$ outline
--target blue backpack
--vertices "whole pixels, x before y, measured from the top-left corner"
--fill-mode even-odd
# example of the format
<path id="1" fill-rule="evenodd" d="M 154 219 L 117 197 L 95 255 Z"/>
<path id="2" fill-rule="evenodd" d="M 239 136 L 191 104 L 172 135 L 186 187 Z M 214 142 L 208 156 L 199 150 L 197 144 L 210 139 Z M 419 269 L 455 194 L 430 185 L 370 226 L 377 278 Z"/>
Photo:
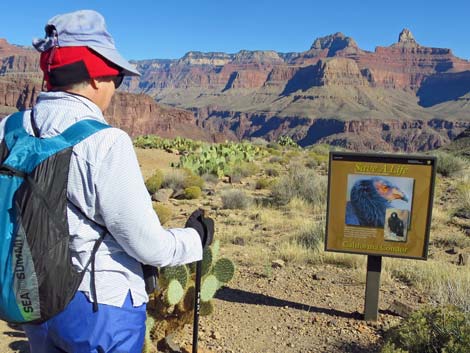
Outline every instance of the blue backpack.
<path id="1" fill-rule="evenodd" d="M 70 159 L 74 145 L 93 134 L 109 126 L 94 120 L 83 120 L 76 123 L 59 135 L 51 138 L 39 138 L 28 134 L 23 126 L 23 119 L 26 113 L 19 112 L 9 117 L 6 123 L 4 137 L 0 145 L 0 319 L 13 323 L 42 323 L 63 310 L 75 294 L 85 271 L 79 272 L 73 267 L 69 247 L 70 238 L 67 217 L 67 185 Z M 88 264 L 93 260 L 92 269 L 94 262 L 94 256 L 101 241 L 97 241 Z"/>

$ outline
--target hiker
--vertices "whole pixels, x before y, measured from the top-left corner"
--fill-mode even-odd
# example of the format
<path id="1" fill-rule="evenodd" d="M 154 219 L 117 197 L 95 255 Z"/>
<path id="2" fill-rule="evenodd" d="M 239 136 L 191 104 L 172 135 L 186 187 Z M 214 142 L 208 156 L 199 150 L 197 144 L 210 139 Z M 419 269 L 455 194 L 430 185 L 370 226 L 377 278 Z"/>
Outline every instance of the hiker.
<path id="1" fill-rule="evenodd" d="M 145 335 L 146 303 L 148 299 L 141 265 L 172 266 L 199 261 L 202 257 L 202 249 L 211 243 L 213 235 L 213 221 L 197 209 L 189 218 L 185 228 L 165 229 L 161 226 L 144 183 L 130 137 L 124 131 L 111 127 L 101 128 L 75 145 L 69 158 L 64 218 L 69 232 L 71 261 L 75 269 L 84 273 L 77 290 L 64 310 L 42 323 L 26 323 L 23 327 L 29 341 L 31 353 L 80 352 L 114 352 L 141 353 Z M 125 76 L 140 76 L 139 72 L 119 54 L 100 14 L 90 9 L 54 16 L 45 27 L 46 35 L 44 39 L 35 39 L 32 44 L 40 53 L 40 65 L 48 91 L 40 93 L 34 107 L 22 115 L 22 124 L 28 134 L 43 139 L 55 137 L 76 123 L 88 119 L 106 125 L 103 113 L 109 105 L 113 95 Z M 0 122 L 0 146 L 6 134 L 9 116 Z M 43 236 L 40 228 L 34 236 Z M 33 220 L 40 216 L 32 211 Z M 0 162 L 4 158 L 0 147 Z"/>

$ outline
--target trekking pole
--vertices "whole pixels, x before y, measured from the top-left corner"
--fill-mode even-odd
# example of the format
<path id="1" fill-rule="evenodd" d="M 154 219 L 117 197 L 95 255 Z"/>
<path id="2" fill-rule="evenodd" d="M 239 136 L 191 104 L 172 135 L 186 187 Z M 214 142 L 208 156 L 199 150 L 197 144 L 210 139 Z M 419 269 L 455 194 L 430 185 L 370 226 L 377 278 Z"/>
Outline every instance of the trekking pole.
<path id="1" fill-rule="evenodd" d="M 202 260 L 196 263 L 195 284 L 195 298 L 194 313 L 193 330 L 193 334 L 192 353 L 197 353 L 198 349 L 198 332 L 199 318 L 200 308 L 201 282 L 202 264 Z"/>
<path id="2" fill-rule="evenodd" d="M 201 261 L 196 262 L 195 285 L 195 296 L 194 311 L 193 330 L 193 334 L 192 353 L 197 353 L 198 349 L 198 335 L 199 323 L 200 307 L 201 287 L 202 267 L 202 263 L 203 259 L 199 260 Z M 204 212 L 202 209 L 202 214 L 200 217 L 200 219 L 204 229 L 204 231 L 207 235 L 207 228 L 202 220 L 204 216 Z M 203 255 L 205 247 L 203 243 Z"/>

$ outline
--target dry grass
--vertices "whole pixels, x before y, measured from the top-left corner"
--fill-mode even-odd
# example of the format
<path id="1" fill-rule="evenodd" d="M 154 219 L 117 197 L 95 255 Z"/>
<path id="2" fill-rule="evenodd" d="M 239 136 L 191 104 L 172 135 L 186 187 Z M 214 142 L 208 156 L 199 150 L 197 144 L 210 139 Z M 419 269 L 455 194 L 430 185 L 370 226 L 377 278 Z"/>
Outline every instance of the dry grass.
<path id="1" fill-rule="evenodd" d="M 173 207 L 177 212 L 168 223 L 172 225 L 184 221 L 178 217 L 183 209 L 187 211 L 198 206 L 198 202 L 210 207 L 212 215 L 216 220 L 216 237 L 222 241 L 222 251 L 227 255 L 246 265 L 253 265 L 266 268 L 267 275 L 271 268 L 271 261 L 280 258 L 291 264 L 330 264 L 350 268 L 351 277 L 363 284 L 366 280 L 367 256 L 323 251 L 323 242 L 317 243 L 313 237 L 321 237 L 321 231 L 324 227 L 325 205 L 325 178 L 320 178 L 314 170 L 303 169 L 304 178 L 295 184 L 286 179 L 287 191 L 286 203 L 279 206 L 252 205 L 245 209 L 223 209 L 221 195 L 226 186 L 221 183 L 214 183 L 216 197 L 191 203 L 187 201 L 179 201 Z M 384 258 L 381 280 L 384 285 L 401 281 L 429 295 L 436 303 L 457 305 L 468 312 L 470 308 L 470 266 L 457 266 L 449 262 L 451 257 L 443 252 L 447 247 L 457 247 L 466 253 L 470 245 L 470 239 L 453 223 L 452 212 L 456 209 L 470 209 L 470 177 L 466 174 L 458 179 L 439 178 L 436 193 L 436 203 L 433 210 L 430 250 L 438 255 L 427 261 Z M 179 157 L 162 151 L 136 149 L 144 176 L 150 176 L 156 168 L 168 171 L 171 162 L 177 161 Z M 248 182 L 236 186 L 237 190 L 242 190 L 250 197 L 260 195 L 260 190 L 254 190 L 253 185 L 267 174 L 265 169 L 264 176 L 251 176 Z M 280 178 L 285 178 L 289 171 L 272 157 L 269 169 L 280 171 Z M 289 191 L 292 185 L 308 186 L 300 195 Z M 307 181 L 315 180 L 311 187 Z"/>
<path id="2" fill-rule="evenodd" d="M 155 171 L 157 169 L 165 171 L 171 169 L 171 163 L 177 163 L 179 160 L 179 156 L 174 154 L 168 153 L 164 151 L 156 149 L 145 149 L 135 148 L 135 150 L 142 173 L 145 180 L 151 176 Z"/>
<path id="3" fill-rule="evenodd" d="M 470 313 L 470 296 L 467 294 L 470 293 L 470 267 L 461 267 L 440 261 L 428 260 L 427 262 L 406 260 L 402 259 L 390 259 L 386 258 L 384 262 L 384 271 L 388 272 L 391 276 L 410 284 L 422 291 L 429 294 L 434 299 L 437 304 L 445 305 L 447 304 L 456 305 Z"/>
<path id="4" fill-rule="evenodd" d="M 447 226 L 450 221 L 451 217 L 450 213 L 447 211 L 435 206 L 432 211 L 431 231 L 434 232 L 438 232 L 447 229 Z"/>
<path id="5" fill-rule="evenodd" d="M 457 188 L 458 192 L 458 196 L 457 200 L 458 206 L 459 209 L 464 210 L 470 212 L 470 176 L 467 174 L 459 180 L 457 181 L 458 185 Z"/>

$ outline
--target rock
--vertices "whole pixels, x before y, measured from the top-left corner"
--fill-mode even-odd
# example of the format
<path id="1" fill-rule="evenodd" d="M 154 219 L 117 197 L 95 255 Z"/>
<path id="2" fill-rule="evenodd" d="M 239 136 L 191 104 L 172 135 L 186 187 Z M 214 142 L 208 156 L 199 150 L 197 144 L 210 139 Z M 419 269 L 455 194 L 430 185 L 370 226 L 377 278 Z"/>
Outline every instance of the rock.
<path id="1" fill-rule="evenodd" d="M 316 273 L 312 275 L 312 279 L 315 280 L 326 280 L 326 277 L 325 276 L 321 274 Z"/>
<path id="2" fill-rule="evenodd" d="M 403 29 L 399 36 L 399 43 L 404 43 L 417 44 L 415 39 L 411 31 L 405 28 L 406 29 Z"/>
<path id="3" fill-rule="evenodd" d="M 162 188 L 164 189 L 160 189 L 153 194 L 152 196 L 152 200 L 159 202 L 168 202 L 173 193 L 173 190 L 168 188 Z"/>
<path id="4" fill-rule="evenodd" d="M 336 327 L 338 325 L 338 321 L 335 319 L 333 319 L 329 321 L 328 320 L 327 325 L 330 327 Z"/>
<path id="5" fill-rule="evenodd" d="M 470 257 L 470 255 L 468 254 L 461 254 L 463 253 L 459 254 L 458 265 L 463 266 L 467 266 L 470 262 L 469 263 Z"/>
<path id="6" fill-rule="evenodd" d="M 239 236 L 235 237 L 232 241 L 232 244 L 237 245 L 244 246 L 245 244 L 245 239 L 241 237 L 237 237 Z"/>
<path id="7" fill-rule="evenodd" d="M 213 189 L 207 189 L 209 188 L 203 190 L 203 191 L 207 196 L 211 196 L 215 195 L 215 190 Z"/>
<path id="8" fill-rule="evenodd" d="M 159 342 L 157 347 L 159 351 L 159 352 L 168 353 L 182 353 L 182 351 L 180 347 L 173 341 L 173 335 L 169 335 Z"/>
<path id="9" fill-rule="evenodd" d="M 457 249 L 454 247 L 452 248 L 451 248 L 445 251 L 445 252 L 449 254 L 454 255 L 458 253 Z"/>
<path id="10" fill-rule="evenodd" d="M 281 268 L 285 267 L 285 262 L 283 260 L 279 259 L 275 260 L 274 259 L 271 263 L 271 267 L 274 268 Z"/>
<path id="11" fill-rule="evenodd" d="M 185 194 L 183 189 L 175 191 L 172 195 L 172 198 L 177 199 L 183 199 L 185 198 Z"/>
<path id="12" fill-rule="evenodd" d="M 178 150 L 176 149 L 169 148 L 165 148 L 165 151 L 168 153 L 179 155 L 180 154 Z"/>
<path id="13" fill-rule="evenodd" d="M 220 333 L 217 331 L 212 331 L 210 337 L 215 340 L 219 340 L 221 337 Z"/>
<path id="14" fill-rule="evenodd" d="M 397 300 L 394 300 L 394 301 L 390 306 L 389 310 L 393 313 L 405 318 L 409 316 L 414 310 L 412 306 Z"/>
<path id="15" fill-rule="evenodd" d="M 467 219 L 470 219 L 470 211 L 468 210 L 458 210 L 455 214 L 456 217 Z"/>

